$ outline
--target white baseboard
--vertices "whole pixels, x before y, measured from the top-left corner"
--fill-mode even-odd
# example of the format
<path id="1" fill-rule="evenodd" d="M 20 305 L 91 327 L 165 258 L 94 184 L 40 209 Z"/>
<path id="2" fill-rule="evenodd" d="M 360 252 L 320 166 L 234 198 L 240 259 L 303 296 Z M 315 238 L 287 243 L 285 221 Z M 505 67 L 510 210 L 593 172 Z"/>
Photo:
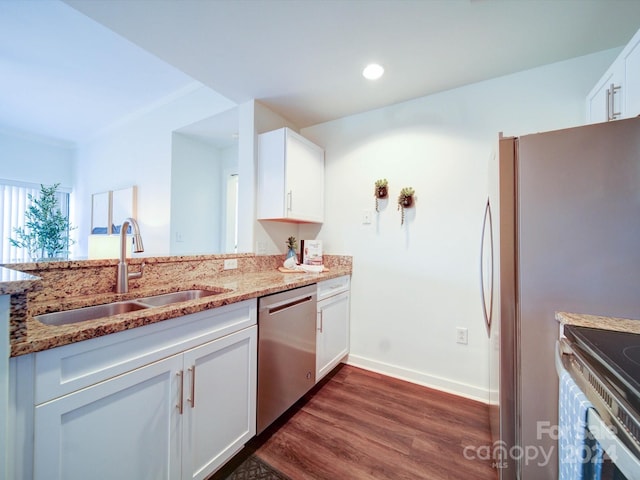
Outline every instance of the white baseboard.
<path id="1" fill-rule="evenodd" d="M 364 357 L 350 354 L 345 363 L 357 367 L 392 377 L 438 390 L 467 398 L 487 404 L 489 403 L 489 390 L 475 386 L 427 374 L 417 371 L 381 362 Z"/>

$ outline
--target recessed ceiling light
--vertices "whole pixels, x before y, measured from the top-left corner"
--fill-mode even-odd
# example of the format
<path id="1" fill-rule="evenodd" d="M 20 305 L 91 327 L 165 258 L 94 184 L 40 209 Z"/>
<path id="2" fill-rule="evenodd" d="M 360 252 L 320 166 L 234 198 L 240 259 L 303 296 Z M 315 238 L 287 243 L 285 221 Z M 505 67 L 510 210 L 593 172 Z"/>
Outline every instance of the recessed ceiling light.
<path id="1" fill-rule="evenodd" d="M 364 77 L 370 80 L 377 80 L 384 74 L 384 69 L 381 65 L 373 63 L 375 64 L 370 64 L 365 67 L 362 73 Z"/>

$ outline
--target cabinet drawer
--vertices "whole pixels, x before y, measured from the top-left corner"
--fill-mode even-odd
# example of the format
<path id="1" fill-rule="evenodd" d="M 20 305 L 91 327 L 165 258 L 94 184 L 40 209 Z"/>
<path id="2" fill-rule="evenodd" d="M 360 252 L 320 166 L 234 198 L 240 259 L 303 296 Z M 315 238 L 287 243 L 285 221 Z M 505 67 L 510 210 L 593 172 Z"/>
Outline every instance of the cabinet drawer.
<path id="1" fill-rule="evenodd" d="M 35 354 L 35 405 L 39 404 L 169 356 L 256 324 L 257 314 L 257 301 L 253 299 L 129 330 L 44 351 Z"/>
<path id="2" fill-rule="evenodd" d="M 317 284 L 317 300 L 319 301 L 332 296 L 349 290 L 350 286 L 350 276 L 346 275 L 328 280 L 322 281 Z"/>

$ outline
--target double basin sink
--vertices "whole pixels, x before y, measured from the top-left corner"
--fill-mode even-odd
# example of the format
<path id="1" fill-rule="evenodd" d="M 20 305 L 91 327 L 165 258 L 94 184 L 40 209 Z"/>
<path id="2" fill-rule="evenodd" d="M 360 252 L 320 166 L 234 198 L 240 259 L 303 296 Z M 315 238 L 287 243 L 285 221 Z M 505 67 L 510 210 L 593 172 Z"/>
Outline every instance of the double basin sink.
<path id="1" fill-rule="evenodd" d="M 42 323 L 47 325 L 58 326 L 107 317 L 119 314 L 131 312 L 155 307 L 159 307 L 173 304 L 207 297 L 228 292 L 230 290 L 219 288 L 213 289 L 193 289 L 158 295 L 94 306 L 37 315 L 34 318 Z"/>

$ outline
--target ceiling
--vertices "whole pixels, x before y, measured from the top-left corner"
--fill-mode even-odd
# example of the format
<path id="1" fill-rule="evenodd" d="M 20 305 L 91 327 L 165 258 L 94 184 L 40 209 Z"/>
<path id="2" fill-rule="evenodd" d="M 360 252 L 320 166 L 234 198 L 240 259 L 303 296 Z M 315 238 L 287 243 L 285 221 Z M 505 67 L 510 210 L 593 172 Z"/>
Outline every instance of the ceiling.
<path id="1" fill-rule="evenodd" d="M 202 83 L 237 104 L 255 98 L 300 127 L 304 127 L 475 82 L 626 44 L 640 26 L 640 1 L 622 0 L 156 0 L 65 0 L 1 0 L 0 9 L 0 128 L 31 132 L 73 142 L 85 141 L 114 122 Z M 386 73 L 377 83 L 365 80 L 361 75 L 362 68 L 372 60 L 384 65 Z"/>

